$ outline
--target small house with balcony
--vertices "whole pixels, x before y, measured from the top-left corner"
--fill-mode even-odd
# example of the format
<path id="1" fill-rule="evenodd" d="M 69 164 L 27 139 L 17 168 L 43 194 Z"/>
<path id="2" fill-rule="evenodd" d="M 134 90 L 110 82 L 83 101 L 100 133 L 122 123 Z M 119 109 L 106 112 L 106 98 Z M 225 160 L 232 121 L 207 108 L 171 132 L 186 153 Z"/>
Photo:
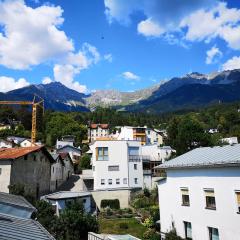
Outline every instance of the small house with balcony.
<path id="1" fill-rule="evenodd" d="M 166 171 L 166 178 L 159 179 L 158 184 L 160 215 L 160 223 L 162 238 L 160 239 L 165 239 L 165 234 L 175 228 L 178 235 L 184 239 L 205 240 L 218 240 L 239 239 L 240 233 L 240 144 L 211 147 L 204 147 L 195 149 L 162 164 L 156 168 Z"/>

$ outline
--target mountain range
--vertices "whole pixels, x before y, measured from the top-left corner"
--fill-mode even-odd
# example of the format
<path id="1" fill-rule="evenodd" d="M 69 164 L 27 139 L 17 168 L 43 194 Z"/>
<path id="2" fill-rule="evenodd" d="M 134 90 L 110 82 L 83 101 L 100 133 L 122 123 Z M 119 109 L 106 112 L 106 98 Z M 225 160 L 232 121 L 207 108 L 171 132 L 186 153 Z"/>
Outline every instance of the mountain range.
<path id="1" fill-rule="evenodd" d="M 59 82 L 54 82 L 47 84 L 40 84 L 32 85 L 5 93 L 0 93 L 0 100 L 32 100 L 34 95 L 38 95 L 44 99 L 46 108 L 58 111 L 89 111 L 98 106 L 105 107 L 113 107 L 122 111 L 131 111 L 157 113 L 193 108 L 205 106 L 216 103 L 225 103 L 240 100 L 240 69 L 204 74 L 194 72 L 181 77 L 175 77 L 167 81 L 155 85 L 151 87 L 133 92 L 122 92 L 115 90 L 99 90 L 87 95 L 68 88 Z"/>

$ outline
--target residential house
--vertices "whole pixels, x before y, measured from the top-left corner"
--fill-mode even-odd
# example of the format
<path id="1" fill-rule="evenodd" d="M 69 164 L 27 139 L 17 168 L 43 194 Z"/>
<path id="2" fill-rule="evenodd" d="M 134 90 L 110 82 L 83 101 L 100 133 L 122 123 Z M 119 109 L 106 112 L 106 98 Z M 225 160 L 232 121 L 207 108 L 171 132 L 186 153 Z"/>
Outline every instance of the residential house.
<path id="1" fill-rule="evenodd" d="M 59 154 L 63 161 L 63 181 L 67 181 L 74 172 L 74 164 L 72 160 L 72 158 L 71 158 L 69 153 L 66 153 L 62 152 L 64 153 L 59 153 Z"/>
<path id="2" fill-rule="evenodd" d="M 12 148 L 14 145 L 14 143 L 10 141 L 2 139 L 0 139 L 0 148 Z"/>
<path id="3" fill-rule="evenodd" d="M 74 136 L 68 135 L 66 136 L 64 136 L 60 139 L 62 140 L 58 140 L 58 138 L 56 144 L 56 149 L 62 148 L 62 147 L 66 146 L 70 146 L 74 147 L 75 140 Z"/>
<path id="4" fill-rule="evenodd" d="M 150 189 L 155 188 L 156 184 L 155 180 L 160 176 L 160 174 L 159 170 L 155 168 L 157 166 L 165 162 L 165 160 L 169 159 L 173 153 L 177 152 L 169 146 L 166 146 L 160 147 L 156 144 L 151 144 L 153 145 L 143 145 L 142 148 L 142 155 L 143 169 L 144 185 L 145 187 Z"/>
<path id="5" fill-rule="evenodd" d="M 29 147 L 33 146 L 33 142 L 32 144 L 31 139 L 24 139 L 23 141 L 19 143 L 20 147 Z"/>
<path id="6" fill-rule="evenodd" d="M 238 144 L 238 138 L 236 137 L 231 137 L 227 138 L 222 138 L 221 141 L 222 143 L 226 143 L 231 145 L 234 144 Z"/>
<path id="7" fill-rule="evenodd" d="M 95 141 L 96 139 L 104 137 L 109 137 L 109 124 L 90 124 L 89 128 L 88 129 L 88 138 L 89 142 Z"/>
<path id="8" fill-rule="evenodd" d="M 52 157 L 45 147 L 41 146 L 33 146 L 35 147 L 13 148 L 0 149 L 0 191 L 9 193 L 9 186 L 13 186 L 17 184 L 21 184 L 24 185 L 26 193 L 31 194 L 37 198 L 42 195 L 50 192 L 51 168 L 51 164 L 55 162 Z"/>
<path id="9" fill-rule="evenodd" d="M 55 191 L 60 186 L 61 186 L 64 181 L 64 162 L 62 158 L 59 154 L 53 154 L 55 153 L 51 154 L 54 160 L 54 162 L 51 166 L 51 178 L 50 187 L 50 191 Z"/>
<path id="10" fill-rule="evenodd" d="M 146 131 L 147 127 L 140 127 L 124 126 L 125 127 L 121 127 L 115 135 L 116 136 L 118 140 L 133 140 L 141 142 L 142 146 L 143 145 L 147 143 L 147 136 Z"/>
<path id="11" fill-rule="evenodd" d="M 41 199 L 46 201 L 53 205 L 57 215 L 59 216 L 60 212 L 66 208 L 67 204 L 69 204 L 77 202 L 81 202 L 83 205 L 85 212 L 89 213 L 93 211 L 92 201 L 91 194 L 90 192 L 75 192 L 65 191 L 62 191 L 58 192 L 43 196 Z"/>
<path id="12" fill-rule="evenodd" d="M 70 156 L 74 165 L 78 165 L 80 161 L 81 153 L 81 149 L 80 147 L 76 148 L 76 147 L 69 145 L 67 145 L 57 149 L 56 152 L 59 153 L 69 153 Z"/>
<path id="13" fill-rule="evenodd" d="M 24 141 L 26 138 L 14 136 L 11 136 L 7 137 L 7 140 L 14 143 L 15 144 L 20 146 L 20 143 Z"/>
<path id="14" fill-rule="evenodd" d="M 110 139 L 112 140 L 96 140 L 90 147 L 92 151 L 92 164 L 94 184 L 94 190 L 103 189 L 136 188 L 143 189 L 143 175 L 141 155 L 141 146 L 140 142 L 136 141 L 116 140 Z"/>
<path id="15" fill-rule="evenodd" d="M 28 202 L 24 198 L 20 196 L 12 195 L 5 193 L 0 193 L 0 239 L 9 239 L 24 240 L 28 239 L 35 240 L 55 240 L 55 238 L 38 222 L 32 219 L 31 220 L 32 213 L 37 210 Z"/>
<path id="16" fill-rule="evenodd" d="M 16 217 L 25 218 L 31 218 L 32 215 L 35 211 L 36 213 L 36 208 L 31 205 L 24 197 L 16 195 L 0 192 L 0 214 L 4 214 L 11 215 Z"/>
<path id="17" fill-rule="evenodd" d="M 160 179 L 158 183 L 160 211 L 160 222 L 162 237 L 163 240 L 165 233 L 175 228 L 178 235 L 185 239 L 203 240 L 220 240 L 239 239 L 240 233 L 240 144 L 222 146 L 197 148 L 193 150 L 162 164 L 158 168 L 166 171 L 167 177 Z"/>
<path id="18" fill-rule="evenodd" d="M 159 130 L 155 129 L 147 128 L 146 131 L 146 144 L 157 144 L 158 146 L 163 144 L 163 136 L 162 134 Z"/>

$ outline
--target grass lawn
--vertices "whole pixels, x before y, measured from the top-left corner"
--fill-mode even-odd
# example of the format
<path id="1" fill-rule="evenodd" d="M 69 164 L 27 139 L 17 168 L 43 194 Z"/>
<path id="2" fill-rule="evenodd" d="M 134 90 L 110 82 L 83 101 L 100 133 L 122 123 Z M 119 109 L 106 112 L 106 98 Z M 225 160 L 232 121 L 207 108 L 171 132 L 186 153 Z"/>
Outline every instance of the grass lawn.
<path id="1" fill-rule="evenodd" d="M 130 234 L 141 239 L 142 239 L 143 235 L 143 234 L 147 229 L 147 228 L 137 222 L 137 220 L 133 218 L 127 219 L 108 219 L 100 218 L 99 221 L 100 229 L 100 233 L 119 234 Z M 126 229 L 121 229 L 119 225 L 121 223 L 126 223 L 128 224 L 128 228 Z"/>

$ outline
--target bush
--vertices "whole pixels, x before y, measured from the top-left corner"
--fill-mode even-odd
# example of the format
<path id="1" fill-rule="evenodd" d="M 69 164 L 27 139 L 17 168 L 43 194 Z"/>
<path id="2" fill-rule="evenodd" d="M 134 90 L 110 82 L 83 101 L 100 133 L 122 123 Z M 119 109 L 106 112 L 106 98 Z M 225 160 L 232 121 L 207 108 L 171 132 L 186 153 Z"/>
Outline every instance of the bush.
<path id="1" fill-rule="evenodd" d="M 119 228 L 122 229 L 128 229 L 128 224 L 124 222 L 120 222 L 122 223 L 119 223 Z"/>
<path id="2" fill-rule="evenodd" d="M 134 199 L 133 204 L 134 208 L 138 209 L 141 208 L 149 207 L 150 203 L 149 198 L 145 197 L 147 196 L 144 196 Z"/>
<path id="3" fill-rule="evenodd" d="M 148 218 L 147 217 L 143 223 L 144 226 L 148 228 L 153 228 L 154 226 L 153 218 L 151 217 Z"/>
<path id="4" fill-rule="evenodd" d="M 171 230 L 171 231 L 165 234 L 165 240 L 182 240 L 182 238 L 178 236 L 177 235 L 176 230 Z"/>
<path id="5" fill-rule="evenodd" d="M 149 189 L 145 187 L 143 191 L 144 195 L 144 196 L 149 198 L 151 194 L 150 193 Z"/>
<path id="6" fill-rule="evenodd" d="M 160 236 L 157 234 L 156 233 L 154 229 L 148 229 L 148 230 L 144 232 L 143 237 L 143 239 L 148 240 L 160 240 Z"/>
<path id="7" fill-rule="evenodd" d="M 100 207 L 101 205 L 101 208 L 111 207 L 109 208 L 113 209 L 120 209 L 120 203 L 118 199 L 112 199 L 114 200 L 108 199 L 103 199 L 101 202 Z"/>
<path id="8" fill-rule="evenodd" d="M 153 220 L 154 223 L 160 219 L 159 206 L 157 205 L 155 206 L 151 206 L 150 209 L 150 215 L 152 216 Z"/>

